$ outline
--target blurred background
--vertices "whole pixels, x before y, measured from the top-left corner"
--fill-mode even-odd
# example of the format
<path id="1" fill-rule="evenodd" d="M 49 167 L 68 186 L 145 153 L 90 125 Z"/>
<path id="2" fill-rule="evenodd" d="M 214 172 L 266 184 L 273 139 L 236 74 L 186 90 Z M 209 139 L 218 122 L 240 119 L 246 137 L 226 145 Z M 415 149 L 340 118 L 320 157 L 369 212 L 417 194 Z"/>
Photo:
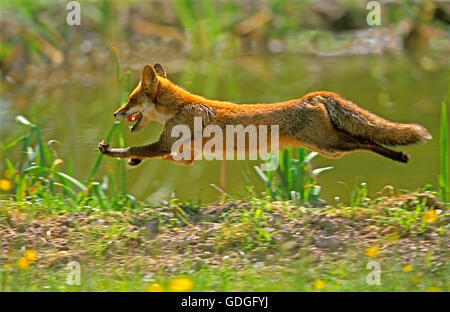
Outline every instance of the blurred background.
<path id="1" fill-rule="evenodd" d="M 54 151 L 64 160 L 64 166 L 80 179 L 87 179 L 98 154 L 97 145 L 107 134 L 114 122 L 112 115 L 139 81 L 140 72 L 144 64 L 162 62 L 170 79 L 189 91 L 211 98 L 239 103 L 274 102 L 300 97 L 311 91 L 327 90 L 339 93 L 366 109 L 393 121 L 422 123 L 437 139 L 439 131 L 439 114 L 442 100 L 449 103 L 450 1 L 381 1 L 381 25 L 367 25 L 367 1 L 353 0 L 298 1 L 280 0 L 252 1 L 223 0 L 218 1 L 184 0 L 160 1 L 79 1 L 81 9 L 81 25 L 67 25 L 67 1 L 39 0 L 11 0 L 1 2 L 0 32 L 1 36 L 0 63 L 0 141 L 9 142 L 25 131 L 14 117 L 22 114 L 39 125 L 46 141 L 53 139 L 59 142 Z M 346 197 L 354 183 L 367 182 L 370 194 L 374 194 L 386 185 L 412 190 L 430 183 L 435 184 L 439 168 L 439 141 L 435 139 L 425 145 L 401 148 L 411 154 L 411 162 L 406 166 L 369 153 L 353 153 L 337 160 L 316 157 L 312 167 L 334 166 L 332 170 L 323 173 L 318 180 L 325 200 L 332 202 L 336 196 Z M 159 201 L 174 195 L 183 200 L 210 202 L 216 200 L 219 194 L 210 184 L 219 185 L 221 177 L 221 161 L 196 161 L 193 166 L 185 167 L 156 159 L 144 161 L 139 167 L 126 169 L 126 190 L 140 200 Z M 238 197 L 247 194 L 249 185 L 257 192 L 263 192 L 264 186 L 252 167 L 260 161 L 227 161 L 224 188 L 228 194 Z M 146 144 L 157 139 L 162 126 L 152 121 L 142 132 L 130 134 L 124 121 L 121 125 L 126 146 Z M 103 159 L 98 177 L 119 165 L 111 159 Z M 12 157 L 20 158 L 21 149 L 10 150 Z M 117 138 L 111 144 L 118 145 Z"/>

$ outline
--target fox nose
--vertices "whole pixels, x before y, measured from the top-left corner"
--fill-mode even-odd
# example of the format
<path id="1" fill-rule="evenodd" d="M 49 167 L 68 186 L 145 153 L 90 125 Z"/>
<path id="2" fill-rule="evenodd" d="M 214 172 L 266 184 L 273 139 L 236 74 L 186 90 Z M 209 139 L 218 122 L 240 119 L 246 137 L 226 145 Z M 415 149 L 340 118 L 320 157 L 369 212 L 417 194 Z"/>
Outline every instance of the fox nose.
<path id="1" fill-rule="evenodd" d="M 114 118 L 118 120 L 123 119 L 126 117 L 126 114 L 122 112 L 118 111 L 119 112 L 114 112 L 113 114 Z"/>

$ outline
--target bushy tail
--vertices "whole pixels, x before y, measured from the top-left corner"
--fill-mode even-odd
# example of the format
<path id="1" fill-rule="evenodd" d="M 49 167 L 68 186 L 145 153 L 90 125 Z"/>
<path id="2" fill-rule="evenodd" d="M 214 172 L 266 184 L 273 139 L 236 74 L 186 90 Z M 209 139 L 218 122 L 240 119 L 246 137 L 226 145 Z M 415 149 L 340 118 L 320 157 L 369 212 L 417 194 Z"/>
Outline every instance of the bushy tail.
<path id="1" fill-rule="evenodd" d="M 391 122 L 361 108 L 349 101 L 344 99 L 337 94 L 329 92 L 321 92 L 318 96 L 320 101 L 325 104 L 333 123 L 337 128 L 345 131 L 352 135 L 371 140 L 383 144 L 392 146 L 399 145 L 405 145 L 423 142 L 432 138 L 429 132 L 423 126 L 416 124 L 408 124 Z"/>

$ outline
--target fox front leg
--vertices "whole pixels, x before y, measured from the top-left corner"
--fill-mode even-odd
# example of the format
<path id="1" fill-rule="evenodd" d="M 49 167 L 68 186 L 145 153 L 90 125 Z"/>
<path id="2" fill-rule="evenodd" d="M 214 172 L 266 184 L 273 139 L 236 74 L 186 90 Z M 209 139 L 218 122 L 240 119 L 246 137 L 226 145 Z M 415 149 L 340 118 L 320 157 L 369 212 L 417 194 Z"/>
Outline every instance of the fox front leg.
<path id="1" fill-rule="evenodd" d="M 121 148 L 111 148 L 109 144 L 105 141 L 99 142 L 99 149 L 102 154 L 110 157 L 123 158 L 150 158 L 163 157 L 169 155 L 170 153 L 169 151 L 165 151 L 160 142 L 155 142 L 147 145 L 135 147 Z"/>
<path id="2" fill-rule="evenodd" d="M 162 157 L 162 159 L 172 162 L 176 164 L 183 165 L 192 165 L 193 161 L 193 159 L 189 160 L 177 160 L 173 159 L 172 155 L 170 155 Z M 136 166 L 140 164 L 143 160 L 142 158 L 130 158 L 128 161 L 128 165 L 132 166 Z"/>

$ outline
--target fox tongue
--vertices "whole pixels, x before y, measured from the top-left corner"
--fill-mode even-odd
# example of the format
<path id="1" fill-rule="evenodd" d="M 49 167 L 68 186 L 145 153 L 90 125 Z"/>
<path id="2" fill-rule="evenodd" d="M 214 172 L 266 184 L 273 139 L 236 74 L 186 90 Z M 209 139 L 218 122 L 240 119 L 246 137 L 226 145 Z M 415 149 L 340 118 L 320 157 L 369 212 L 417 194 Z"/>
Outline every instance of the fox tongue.
<path id="1" fill-rule="evenodd" d="M 129 122 L 130 120 L 130 122 L 135 120 L 135 118 L 133 114 L 129 115 L 127 118 Z"/>

